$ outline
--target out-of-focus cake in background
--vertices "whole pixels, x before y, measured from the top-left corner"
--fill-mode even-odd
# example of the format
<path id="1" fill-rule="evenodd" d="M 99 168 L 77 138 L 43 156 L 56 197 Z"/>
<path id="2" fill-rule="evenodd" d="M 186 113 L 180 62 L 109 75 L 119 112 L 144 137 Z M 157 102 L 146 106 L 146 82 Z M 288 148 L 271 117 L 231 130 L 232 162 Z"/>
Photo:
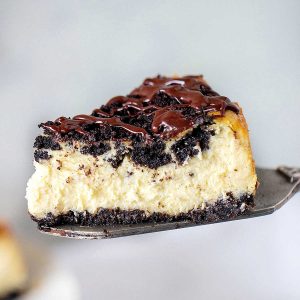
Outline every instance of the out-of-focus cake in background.
<path id="1" fill-rule="evenodd" d="M 27 283 L 28 276 L 27 271 L 23 257 L 21 251 L 17 242 L 11 231 L 6 224 L 2 221 L 0 221 L 0 299 L 11 299 L 19 295 L 25 290 Z"/>
<path id="2" fill-rule="evenodd" d="M 141 85 L 126 96 L 116 96 L 89 115 L 78 115 L 71 119 L 62 117 L 53 122 L 42 123 L 43 133 L 36 138 L 34 155 L 36 171 L 28 183 L 27 194 L 29 212 L 34 220 L 41 225 L 77 224 L 90 226 L 99 225 L 186 220 L 202 223 L 234 218 L 247 210 L 253 203 L 257 180 L 250 144 L 247 126 L 240 106 L 211 89 L 202 76 L 166 77 L 147 78 Z"/>

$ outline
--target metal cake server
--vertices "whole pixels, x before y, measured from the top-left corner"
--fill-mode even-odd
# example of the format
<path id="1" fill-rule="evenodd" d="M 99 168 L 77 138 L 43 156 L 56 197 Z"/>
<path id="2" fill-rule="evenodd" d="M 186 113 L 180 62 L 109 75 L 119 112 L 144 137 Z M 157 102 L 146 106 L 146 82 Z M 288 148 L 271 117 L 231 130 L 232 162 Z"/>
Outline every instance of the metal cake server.
<path id="1" fill-rule="evenodd" d="M 224 220 L 219 222 L 231 221 L 271 214 L 280 208 L 298 191 L 300 191 L 300 168 L 290 168 L 285 166 L 277 167 L 277 170 L 269 169 L 257 168 L 257 173 L 260 184 L 255 199 L 255 207 L 253 208 L 245 214 L 234 219 Z M 87 227 L 81 226 L 70 226 L 66 225 L 53 227 L 40 226 L 39 230 L 44 233 L 55 236 L 79 239 L 102 239 L 120 237 L 155 232 L 183 228 L 202 225 L 204 224 L 198 224 L 188 221 L 179 221 L 181 222 L 151 223 L 128 225 L 106 226 Z"/>

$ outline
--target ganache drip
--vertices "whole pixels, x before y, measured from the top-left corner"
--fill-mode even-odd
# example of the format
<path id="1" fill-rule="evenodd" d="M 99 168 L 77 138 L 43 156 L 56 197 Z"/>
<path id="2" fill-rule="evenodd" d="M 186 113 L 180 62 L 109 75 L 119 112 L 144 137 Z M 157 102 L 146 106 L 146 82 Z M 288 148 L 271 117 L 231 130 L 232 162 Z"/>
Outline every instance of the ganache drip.
<path id="1" fill-rule="evenodd" d="M 236 113 L 240 112 L 238 106 L 225 97 L 220 95 L 211 89 L 204 80 L 202 76 L 188 76 L 173 78 L 159 76 L 144 80 L 143 84 L 134 90 L 127 96 L 118 96 L 111 99 L 106 104 L 93 111 L 92 115 L 77 115 L 71 119 L 63 117 L 58 118 L 55 122 L 48 122 L 40 125 L 45 129 L 55 134 L 66 134 L 71 131 L 75 131 L 80 134 L 85 135 L 89 133 L 85 128 L 87 125 L 94 124 L 101 126 L 108 126 L 121 128 L 129 133 L 141 135 L 146 141 L 156 136 L 166 139 L 173 137 L 186 130 L 195 126 L 195 120 L 188 115 L 183 113 L 184 109 L 191 108 L 199 115 L 205 115 L 209 112 L 212 117 L 223 116 L 226 110 L 230 110 Z M 151 116 L 153 119 L 150 130 L 127 123 L 128 118 L 136 118 L 142 115 Z M 157 97 L 169 99 L 164 106 L 157 103 Z"/>

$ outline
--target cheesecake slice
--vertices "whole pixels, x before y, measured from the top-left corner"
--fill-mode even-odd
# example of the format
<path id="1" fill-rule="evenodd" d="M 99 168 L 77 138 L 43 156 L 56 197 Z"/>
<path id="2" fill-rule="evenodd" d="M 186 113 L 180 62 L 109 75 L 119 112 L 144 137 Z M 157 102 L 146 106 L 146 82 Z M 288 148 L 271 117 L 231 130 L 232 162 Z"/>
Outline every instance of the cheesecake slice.
<path id="1" fill-rule="evenodd" d="M 116 96 L 89 115 L 78 115 L 72 118 L 61 117 L 54 121 L 49 121 L 41 124 L 42 134 L 37 137 L 34 144 L 35 172 L 29 181 L 27 189 L 28 208 L 32 219 L 40 225 L 80 224 L 86 226 L 188 220 L 201 223 L 233 218 L 247 211 L 253 204 L 253 197 L 256 191 L 257 179 L 251 151 L 247 126 L 241 109 L 238 104 L 212 90 L 202 76 L 166 77 L 159 76 L 148 79 L 126 96 Z"/>
<path id="2" fill-rule="evenodd" d="M 16 296 L 23 292 L 26 287 L 27 281 L 27 272 L 19 246 L 17 242 L 8 228 L 4 223 L 0 221 L 0 299 L 11 299 Z"/>

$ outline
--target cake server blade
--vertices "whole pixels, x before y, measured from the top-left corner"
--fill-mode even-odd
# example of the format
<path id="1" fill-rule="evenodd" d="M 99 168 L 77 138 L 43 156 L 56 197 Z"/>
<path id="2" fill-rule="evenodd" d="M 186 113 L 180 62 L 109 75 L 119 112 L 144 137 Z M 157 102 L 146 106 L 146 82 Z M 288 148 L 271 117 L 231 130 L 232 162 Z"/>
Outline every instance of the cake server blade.
<path id="1" fill-rule="evenodd" d="M 285 166 L 281 166 L 276 169 L 271 169 L 257 168 L 258 179 L 260 183 L 255 199 L 255 207 L 250 209 L 248 212 L 234 219 L 227 219 L 218 222 L 223 222 L 255 217 L 271 214 L 283 206 L 296 192 L 300 190 L 300 169 L 296 168 L 290 168 Z M 201 224 L 188 221 L 181 221 L 177 222 L 155 223 L 148 223 L 129 225 L 101 226 L 89 227 L 73 225 L 53 226 L 55 227 L 40 226 L 39 230 L 44 233 L 54 236 L 79 239 L 103 239 L 120 237 L 163 231 L 182 228 L 211 224 L 216 222 Z"/>

